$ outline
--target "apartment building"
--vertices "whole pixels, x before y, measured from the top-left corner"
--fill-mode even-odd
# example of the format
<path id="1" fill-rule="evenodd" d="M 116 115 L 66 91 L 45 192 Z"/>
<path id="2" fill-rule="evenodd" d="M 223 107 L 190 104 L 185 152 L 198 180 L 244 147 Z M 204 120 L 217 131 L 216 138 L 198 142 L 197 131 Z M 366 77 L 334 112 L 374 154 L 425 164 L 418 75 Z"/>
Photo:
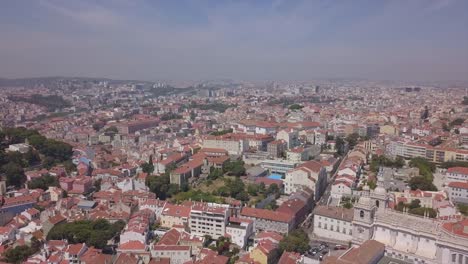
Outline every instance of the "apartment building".
<path id="1" fill-rule="evenodd" d="M 293 229 L 294 225 L 294 216 L 290 214 L 276 211 L 246 207 L 241 209 L 241 216 L 249 219 L 254 220 L 254 227 L 255 231 L 272 231 L 281 233 L 286 234 Z"/>
<path id="2" fill-rule="evenodd" d="M 325 238 L 342 241 L 352 241 L 352 231 L 353 209 L 347 209 L 342 207 L 326 206 L 317 206 L 314 211 L 314 235 Z"/>
<path id="3" fill-rule="evenodd" d="M 327 175 L 326 170 L 319 162 L 313 161 L 309 161 L 302 164 L 296 168 L 286 173 L 285 182 L 285 193 L 289 194 L 300 191 L 303 189 L 308 188 L 314 191 L 314 196 L 315 200 L 319 199 L 325 190 L 327 185 Z"/>
<path id="4" fill-rule="evenodd" d="M 440 163 L 450 161 L 468 161 L 468 151 L 463 149 L 443 148 L 434 147 L 430 145 L 426 144 L 422 144 L 412 143 L 397 141 L 392 141 L 387 147 L 387 153 L 391 156 L 395 157 L 398 156 L 410 159 L 411 158 L 421 157 L 435 163 Z"/>
<path id="5" fill-rule="evenodd" d="M 228 135 L 225 135 L 221 136 L 210 136 L 203 140 L 203 148 L 210 148 L 223 149 L 227 151 L 231 155 L 240 155 L 249 148 L 249 144 L 247 140 L 246 139 L 232 138 Z"/>
<path id="6" fill-rule="evenodd" d="M 254 226 L 253 220 L 234 217 L 230 217 L 228 225 L 226 227 L 226 234 L 230 236 L 232 242 L 242 248 L 243 248 L 247 245 L 247 241 L 250 236 L 254 233 L 254 231 L 253 224 Z"/>
<path id="7" fill-rule="evenodd" d="M 190 213 L 190 217 L 189 226 L 192 234 L 203 236 L 208 235 L 215 239 L 225 235 L 226 231 L 226 227 L 230 213 L 228 205 L 217 204 L 209 203 L 197 202 L 192 205 Z"/>
<path id="8" fill-rule="evenodd" d="M 451 182 L 448 184 L 448 188 L 449 196 L 450 200 L 455 203 L 463 203 L 468 204 L 468 182 Z"/>
<path id="9" fill-rule="evenodd" d="M 450 167 L 452 168 L 448 168 L 446 172 L 446 176 L 448 181 L 468 181 L 468 168 L 462 167 Z"/>

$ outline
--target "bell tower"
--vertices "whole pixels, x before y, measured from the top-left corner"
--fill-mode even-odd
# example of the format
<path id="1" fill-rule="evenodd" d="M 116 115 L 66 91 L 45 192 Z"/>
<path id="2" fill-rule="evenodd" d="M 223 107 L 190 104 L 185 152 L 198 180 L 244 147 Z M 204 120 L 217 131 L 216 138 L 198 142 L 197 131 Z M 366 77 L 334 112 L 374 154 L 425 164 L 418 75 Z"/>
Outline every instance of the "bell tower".
<path id="1" fill-rule="evenodd" d="M 377 187 L 370 193 L 370 197 L 378 212 L 383 212 L 387 206 L 388 204 L 388 194 L 384 186 L 385 185 L 382 167 L 379 170 L 377 177 Z"/>
<path id="2" fill-rule="evenodd" d="M 358 203 L 354 207 L 353 230 L 353 244 L 361 244 L 367 240 L 371 239 L 373 235 L 373 228 L 375 212 L 377 207 L 373 201 L 369 196 L 369 187 L 365 185 L 362 195 L 359 199 Z"/>

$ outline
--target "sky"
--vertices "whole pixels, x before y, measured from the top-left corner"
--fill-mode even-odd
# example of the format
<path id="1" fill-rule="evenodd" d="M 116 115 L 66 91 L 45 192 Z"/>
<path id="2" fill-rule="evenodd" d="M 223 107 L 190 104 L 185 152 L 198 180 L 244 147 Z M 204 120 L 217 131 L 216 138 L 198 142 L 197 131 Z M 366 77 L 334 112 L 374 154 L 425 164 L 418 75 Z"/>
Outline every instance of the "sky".
<path id="1" fill-rule="evenodd" d="M 468 81 L 468 0 L 462 0 L 287 0 L 145 0 L 17 0 L 0 2 L 0 77 L 10 78 L 52 76 L 103 77 L 119 79 L 158 80 L 186 80 L 221 79 L 250 80 L 310 80 L 318 78 L 362 78 L 378 80 L 421 80 L 425 81 L 452 80 Z"/>

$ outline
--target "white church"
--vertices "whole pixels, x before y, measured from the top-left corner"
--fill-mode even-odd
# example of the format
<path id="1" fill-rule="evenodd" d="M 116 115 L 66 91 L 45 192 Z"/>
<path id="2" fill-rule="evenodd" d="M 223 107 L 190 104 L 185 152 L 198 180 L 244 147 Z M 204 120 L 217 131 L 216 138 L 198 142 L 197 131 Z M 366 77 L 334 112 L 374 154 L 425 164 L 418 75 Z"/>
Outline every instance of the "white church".
<path id="1" fill-rule="evenodd" d="M 400 212 L 388 208 L 388 195 L 382 183 L 383 179 L 379 177 L 376 189 L 372 191 L 366 186 L 363 193 L 358 202 L 354 207 L 353 228 L 353 244 L 359 245 L 368 240 L 373 239 L 386 245 L 385 253 L 387 256 L 415 263 L 425 263 L 468 264 L 468 219 L 451 219 L 443 221 L 430 218 L 427 216 L 422 217 Z"/>

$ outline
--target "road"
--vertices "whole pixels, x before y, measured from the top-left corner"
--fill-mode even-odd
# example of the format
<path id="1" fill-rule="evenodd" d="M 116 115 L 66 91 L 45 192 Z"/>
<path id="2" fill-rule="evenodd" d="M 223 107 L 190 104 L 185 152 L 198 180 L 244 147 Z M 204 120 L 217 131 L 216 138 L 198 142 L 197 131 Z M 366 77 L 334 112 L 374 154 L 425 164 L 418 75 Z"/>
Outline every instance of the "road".
<path id="1" fill-rule="evenodd" d="M 346 155 L 341 159 L 339 164 L 333 172 L 332 177 L 331 175 L 330 180 L 326 189 L 324 193 L 320 199 L 317 204 L 320 205 L 327 205 L 329 201 L 331 193 L 331 190 L 332 184 L 334 181 L 336 177 L 338 170 L 339 166 L 340 168 L 342 164 L 347 158 L 348 154 L 347 152 Z"/>

